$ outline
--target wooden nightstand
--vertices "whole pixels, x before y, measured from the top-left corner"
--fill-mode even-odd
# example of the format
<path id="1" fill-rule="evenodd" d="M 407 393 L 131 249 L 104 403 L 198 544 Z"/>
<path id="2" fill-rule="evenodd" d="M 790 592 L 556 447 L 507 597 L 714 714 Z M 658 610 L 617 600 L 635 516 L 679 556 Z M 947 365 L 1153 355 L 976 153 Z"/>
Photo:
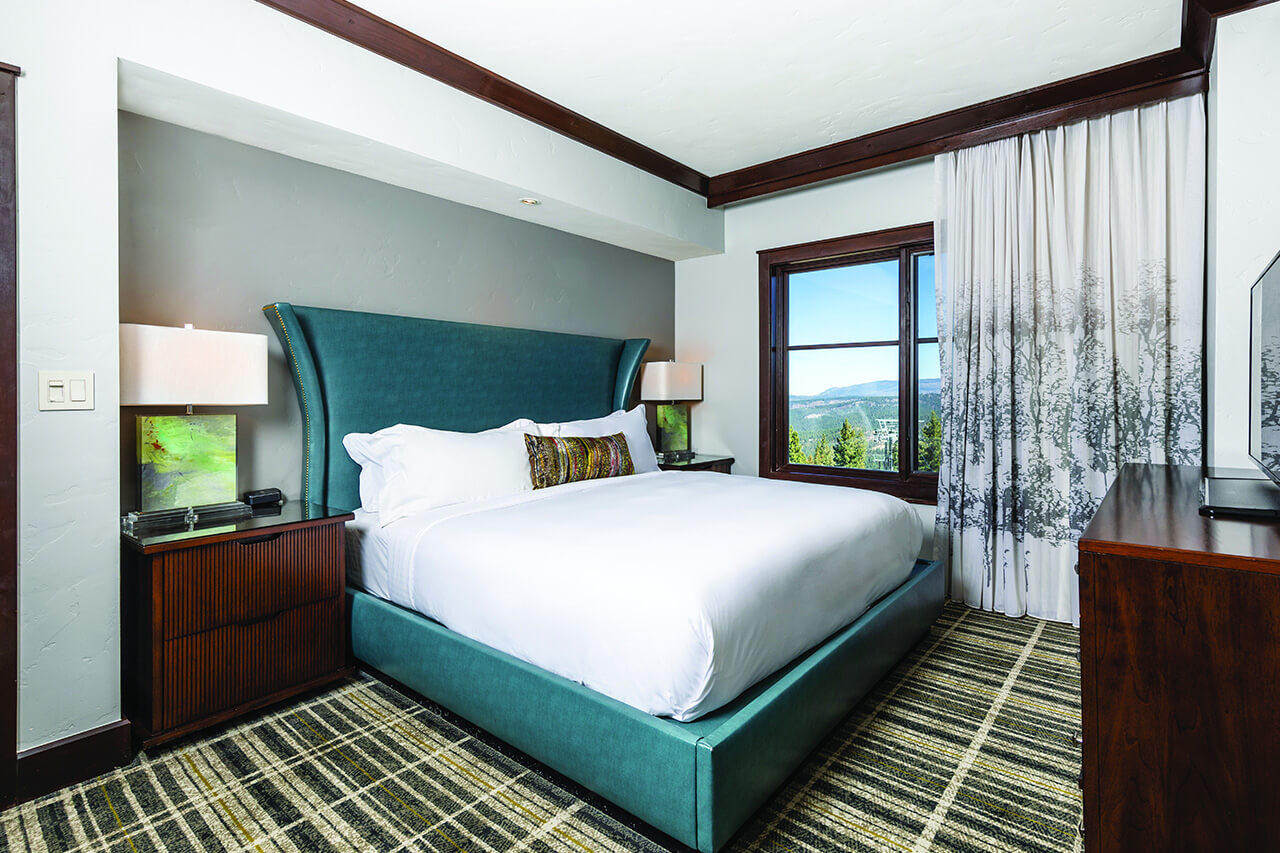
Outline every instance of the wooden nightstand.
<path id="1" fill-rule="evenodd" d="M 695 454 L 693 458 L 687 462 L 671 463 L 659 463 L 659 469 L 666 471 L 712 471 L 726 474 L 731 473 L 731 468 L 735 461 L 733 457 L 711 455 L 705 454 Z"/>
<path id="2" fill-rule="evenodd" d="M 224 525 L 164 534 L 122 537 L 122 654 L 124 711 L 134 727 L 135 738 L 144 748 L 171 740 L 347 675 L 345 625 L 345 523 L 353 514 L 314 505 L 290 503 L 274 514 L 262 514 Z"/>

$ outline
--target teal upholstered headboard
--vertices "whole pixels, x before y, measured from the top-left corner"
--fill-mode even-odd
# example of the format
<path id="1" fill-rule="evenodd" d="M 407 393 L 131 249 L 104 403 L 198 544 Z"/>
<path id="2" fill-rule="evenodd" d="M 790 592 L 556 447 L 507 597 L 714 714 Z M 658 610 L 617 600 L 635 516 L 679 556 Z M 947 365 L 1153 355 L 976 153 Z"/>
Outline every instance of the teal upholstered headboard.
<path id="1" fill-rule="evenodd" d="M 359 506 L 358 467 L 347 455 L 340 441 L 350 432 L 371 432 L 400 422 L 456 431 L 480 431 L 524 416 L 542 422 L 598 417 L 626 406 L 649 339 L 623 340 L 273 303 L 262 309 L 280 338 L 298 392 L 303 421 L 303 500 L 349 510 Z"/>

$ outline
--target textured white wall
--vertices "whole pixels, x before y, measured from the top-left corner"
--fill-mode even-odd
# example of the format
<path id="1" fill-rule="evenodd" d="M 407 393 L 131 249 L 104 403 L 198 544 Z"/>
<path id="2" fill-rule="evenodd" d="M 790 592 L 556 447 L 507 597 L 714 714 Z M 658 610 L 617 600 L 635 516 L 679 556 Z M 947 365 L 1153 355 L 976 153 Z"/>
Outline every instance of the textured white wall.
<path id="1" fill-rule="evenodd" d="M 116 80 L 115 57 L 108 48 L 114 27 L 112 5 L 53 0 L 6 8 L 0 34 L 0 55 L 27 71 L 17 84 L 19 245 L 20 566 L 19 587 L 19 748 L 27 747 L 119 719 L 117 351 Z M 36 370 L 60 367 L 96 371 L 96 410 L 86 412 L 36 412 Z"/>
<path id="2" fill-rule="evenodd" d="M 1209 101 L 1208 286 L 1207 312 L 1208 458 L 1214 466 L 1256 468 L 1248 457 L 1249 289 L 1280 248 L 1280 74 L 1280 4 L 1272 4 L 1219 19 Z"/>
<path id="3" fill-rule="evenodd" d="M 676 352 L 679 360 L 704 363 L 704 400 L 693 406 L 693 442 L 699 451 L 729 453 L 736 458 L 735 472 L 754 474 L 758 471 L 759 403 L 758 250 L 930 221 L 934 218 L 934 188 L 932 160 L 923 160 L 773 197 L 741 203 L 725 210 L 725 253 L 676 262 Z"/>
<path id="4" fill-rule="evenodd" d="M 759 401 L 758 250 L 930 221 L 934 218 L 934 184 L 932 160 L 922 160 L 772 197 L 738 204 L 725 210 L 725 254 L 676 262 L 676 352 L 678 360 L 704 363 L 704 399 L 692 406 L 693 445 L 701 452 L 727 453 L 736 457 L 735 473 L 758 474 Z M 933 507 L 920 506 L 922 516 L 932 521 Z"/>
<path id="5" fill-rule="evenodd" d="M 19 749 L 32 747 L 119 719 L 118 500 L 119 496 L 117 107 L 120 65 L 141 66 L 298 119 L 298 126 L 333 126 L 344 140 L 367 138 L 372 147 L 412 153 L 425 169 L 448 169 L 548 195 L 569 231 L 578 217 L 620 223 L 633 233 L 649 229 L 663 241 L 719 246 L 721 217 L 702 198 L 295 21 L 252 0 L 119 0 L 109 3 L 43 0 L 4 4 L 0 59 L 24 67 L 18 84 L 18 150 L 20 381 Z M 36 370 L 59 367 L 95 370 L 97 409 L 91 412 L 36 412 Z"/>

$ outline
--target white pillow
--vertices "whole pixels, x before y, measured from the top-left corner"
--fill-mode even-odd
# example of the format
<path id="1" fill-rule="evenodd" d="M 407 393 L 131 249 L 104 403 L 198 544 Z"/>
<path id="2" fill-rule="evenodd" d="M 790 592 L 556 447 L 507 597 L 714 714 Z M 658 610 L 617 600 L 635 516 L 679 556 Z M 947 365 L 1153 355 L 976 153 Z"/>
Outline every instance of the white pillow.
<path id="1" fill-rule="evenodd" d="M 412 425 L 398 424 L 372 433 L 352 433 L 343 437 L 343 445 L 349 455 L 361 468 L 359 483 L 361 506 L 367 512 L 379 513 L 382 493 L 385 486 L 387 474 L 386 466 L 389 458 L 406 444 L 412 444 L 416 438 L 429 441 L 429 435 L 448 432 Z M 516 432 L 522 436 L 526 432 L 534 433 L 538 431 L 537 425 L 529 419 L 521 418 L 502 426 L 478 433 L 453 433 L 460 435 L 481 435 L 507 431 Z M 525 455 L 525 478 L 531 480 Z"/>
<path id="2" fill-rule="evenodd" d="M 656 455 L 648 432 L 644 405 L 640 404 L 629 411 L 618 410 L 602 418 L 536 425 L 542 435 L 560 437 L 595 437 L 612 435 L 620 432 L 625 436 L 636 474 L 659 470 Z"/>

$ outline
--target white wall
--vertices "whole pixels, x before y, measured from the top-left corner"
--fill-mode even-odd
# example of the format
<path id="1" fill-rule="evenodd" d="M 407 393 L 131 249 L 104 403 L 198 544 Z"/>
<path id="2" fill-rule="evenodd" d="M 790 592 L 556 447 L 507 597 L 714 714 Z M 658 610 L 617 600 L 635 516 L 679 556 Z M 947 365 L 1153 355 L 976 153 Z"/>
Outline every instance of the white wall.
<path id="1" fill-rule="evenodd" d="M 1218 22 L 1209 101 L 1209 167 L 1207 271 L 1208 277 L 1207 319 L 1208 459 L 1215 466 L 1255 469 L 1248 456 L 1248 380 L 1249 288 L 1280 249 L 1280 95 L 1280 4 L 1272 4 L 1221 18 Z"/>
<path id="2" fill-rule="evenodd" d="M 18 168 L 20 486 L 19 659 L 19 749 L 119 719 L 118 488 L 116 62 L 108 46 L 115 26 L 113 4 L 51 0 L 37 4 L 7 5 L 0 34 L 0 55 L 27 71 L 17 82 Z M 36 370 L 58 367 L 96 371 L 96 409 L 88 412 L 36 412 Z"/>
<path id="3" fill-rule="evenodd" d="M 369 150 L 403 154 L 387 172 L 445 174 L 440 183 L 482 195 L 483 187 L 506 187 L 547 198 L 546 209 L 564 229 L 606 240 L 609 233 L 680 252 L 719 249 L 721 213 L 707 210 L 704 199 L 249 0 L 117 0 L 108 3 L 44 0 L 5 3 L 0 35 L 0 60 L 22 66 L 25 74 L 17 83 L 18 149 L 20 384 L 19 749 L 32 747 L 119 719 L 118 497 L 119 493 L 117 114 L 121 68 L 151 69 L 153 88 L 133 95 L 158 111 L 173 92 L 155 81 L 187 81 L 199 91 L 223 93 L 220 110 L 230 103 L 263 105 L 258 123 L 290 116 L 291 128 L 330 127 L 346 149 L 315 153 L 315 159 L 354 170 L 369 166 Z M 89 412 L 36 412 L 36 371 L 59 367 L 96 371 L 96 410 Z M 168 106 L 193 123 L 200 119 L 173 102 Z M 236 116 L 227 110 L 218 119 L 234 123 Z M 290 145 L 306 146 L 284 132 Z"/>
<path id="4" fill-rule="evenodd" d="M 704 363 L 704 398 L 692 411 L 693 444 L 700 452 L 725 453 L 735 456 L 735 473 L 758 474 L 759 399 L 758 250 L 930 221 L 934 218 L 934 184 L 932 160 L 922 160 L 772 197 L 741 203 L 725 210 L 725 254 L 676 262 L 676 351 L 678 360 Z M 922 516 L 932 520 L 933 507 L 921 507 Z"/>

